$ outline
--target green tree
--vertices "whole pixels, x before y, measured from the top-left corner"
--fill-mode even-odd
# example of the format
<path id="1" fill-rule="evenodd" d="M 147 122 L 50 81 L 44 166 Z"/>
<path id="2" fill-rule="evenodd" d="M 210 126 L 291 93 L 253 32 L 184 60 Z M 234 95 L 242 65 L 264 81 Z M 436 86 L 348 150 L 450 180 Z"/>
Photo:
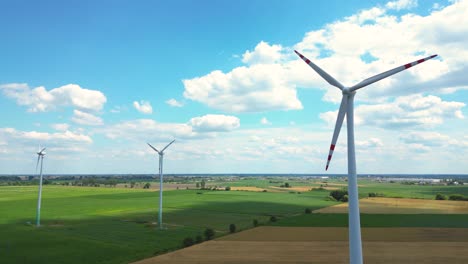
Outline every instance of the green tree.
<path id="1" fill-rule="evenodd" d="M 343 190 L 345 189 L 341 190 L 334 190 L 330 192 L 330 196 L 337 200 L 338 201 L 342 201 L 343 197 L 348 194 L 347 190 Z"/>
<path id="2" fill-rule="evenodd" d="M 146 183 L 143 187 L 145 189 L 149 189 L 151 185 L 150 183 Z"/>
<path id="3" fill-rule="evenodd" d="M 311 214 L 311 212 L 312 212 L 310 208 L 306 208 L 305 210 L 305 214 Z"/>
<path id="4" fill-rule="evenodd" d="M 206 240 L 212 240 L 210 239 L 214 238 L 215 234 L 215 231 L 211 228 L 206 228 L 204 232 L 204 233 Z"/>
<path id="5" fill-rule="evenodd" d="M 230 191 L 232 189 L 230 188 L 232 187 L 229 186 L 225 187 L 226 192 L 227 191 Z"/>
<path id="6" fill-rule="evenodd" d="M 188 247 L 194 245 L 194 241 L 193 238 L 189 237 L 186 237 L 183 241 L 183 245 L 184 247 Z"/>
<path id="7" fill-rule="evenodd" d="M 229 227 L 230 233 L 235 233 L 236 231 L 236 225 L 234 224 L 230 224 Z"/>
<path id="8" fill-rule="evenodd" d="M 195 242 L 198 243 L 202 243 L 203 242 L 203 238 L 202 235 L 198 234 L 195 239 Z"/>
<path id="9" fill-rule="evenodd" d="M 253 226 L 256 227 L 260 224 L 259 223 L 257 219 L 253 219 Z"/>
<path id="10" fill-rule="evenodd" d="M 287 188 L 290 188 L 291 187 L 289 183 L 287 182 L 283 185 Z"/>
<path id="11" fill-rule="evenodd" d="M 277 220 L 276 216 L 271 216 L 270 218 L 270 222 L 276 222 Z"/>
<path id="12" fill-rule="evenodd" d="M 204 189 L 205 189 L 205 187 L 206 183 L 203 179 L 200 184 L 201 188 Z"/>
<path id="13" fill-rule="evenodd" d="M 445 195 L 438 193 L 437 195 L 436 193 L 435 200 L 447 200 L 447 197 Z"/>

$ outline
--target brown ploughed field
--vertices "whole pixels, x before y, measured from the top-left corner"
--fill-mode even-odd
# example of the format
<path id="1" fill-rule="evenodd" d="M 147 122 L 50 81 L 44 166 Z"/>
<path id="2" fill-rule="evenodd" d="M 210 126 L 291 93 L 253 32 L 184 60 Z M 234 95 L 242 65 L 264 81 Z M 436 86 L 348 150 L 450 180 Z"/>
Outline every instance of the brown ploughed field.
<path id="1" fill-rule="evenodd" d="M 348 246 L 348 228 L 290 227 L 274 227 L 264 226 L 237 233 L 180 250 L 166 254 L 136 262 L 138 264 L 167 263 L 165 264 L 188 263 L 247 263 L 251 264 L 270 263 L 349 263 Z M 364 263 L 468 263 L 468 229 L 458 228 L 363 228 L 362 232 Z"/>

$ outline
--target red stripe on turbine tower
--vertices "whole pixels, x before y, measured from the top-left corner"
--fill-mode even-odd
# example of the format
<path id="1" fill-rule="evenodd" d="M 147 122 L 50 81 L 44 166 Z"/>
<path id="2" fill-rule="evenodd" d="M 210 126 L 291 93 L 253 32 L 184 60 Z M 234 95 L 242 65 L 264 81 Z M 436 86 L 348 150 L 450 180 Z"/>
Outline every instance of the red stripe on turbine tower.
<path id="1" fill-rule="evenodd" d="M 425 59 L 421 59 L 417 61 L 417 63 L 421 63 L 425 61 Z"/>
<path id="2" fill-rule="evenodd" d="M 333 155 L 328 155 L 328 161 L 330 161 L 332 156 Z"/>
<path id="3" fill-rule="evenodd" d="M 413 64 L 409 63 L 404 65 L 405 69 L 407 69 L 413 66 L 411 65 Z"/>
<path id="4" fill-rule="evenodd" d="M 335 149 L 335 145 L 333 144 L 331 144 L 330 149 L 330 150 L 334 150 Z"/>

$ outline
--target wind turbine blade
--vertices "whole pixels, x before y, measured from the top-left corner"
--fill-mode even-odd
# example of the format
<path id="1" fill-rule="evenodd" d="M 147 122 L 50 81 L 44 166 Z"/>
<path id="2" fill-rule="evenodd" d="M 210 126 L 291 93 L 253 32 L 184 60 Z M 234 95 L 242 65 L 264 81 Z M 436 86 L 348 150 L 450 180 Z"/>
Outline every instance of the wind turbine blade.
<path id="1" fill-rule="evenodd" d="M 431 56 L 403 65 L 387 71 L 366 79 L 357 84 L 350 88 L 350 91 L 354 91 L 356 90 L 364 87 L 380 80 L 386 78 L 399 72 L 410 68 L 416 65 L 438 56 L 439 55 L 431 55 Z"/>
<path id="2" fill-rule="evenodd" d="M 151 148 L 159 154 L 161 153 L 156 149 L 156 148 L 151 145 L 152 144 L 147 143 Z"/>
<path id="3" fill-rule="evenodd" d="M 314 70 L 324 79 L 330 84 L 334 86 L 339 88 L 341 90 L 345 89 L 344 88 L 344 86 L 336 80 L 330 75 L 318 66 L 316 65 L 300 53 L 295 50 L 295 53 L 303 60 Z"/>
<path id="4" fill-rule="evenodd" d="M 175 143 L 175 140 L 171 141 L 168 145 L 165 145 L 167 146 L 163 148 L 161 152 L 165 152 L 163 151 L 168 148 L 174 141 Z"/>
<path id="5" fill-rule="evenodd" d="M 38 164 L 40 159 L 40 155 L 38 153 L 38 156 L 36 166 L 35 172 L 37 173 Z"/>
<path id="6" fill-rule="evenodd" d="M 331 144 L 328 157 L 326 166 L 326 170 L 328 170 L 329 164 L 331 160 L 335 147 L 344 119 L 346 113 L 348 97 L 344 95 L 341 102 L 336 122 L 333 135 Z"/>

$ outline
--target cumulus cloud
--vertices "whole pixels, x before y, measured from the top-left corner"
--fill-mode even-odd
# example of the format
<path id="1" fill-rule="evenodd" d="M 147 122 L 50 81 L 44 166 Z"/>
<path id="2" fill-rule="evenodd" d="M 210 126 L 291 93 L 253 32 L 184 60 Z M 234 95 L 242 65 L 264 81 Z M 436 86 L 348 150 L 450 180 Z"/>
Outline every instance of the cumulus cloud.
<path id="1" fill-rule="evenodd" d="M 402 10 L 416 7 L 418 2 L 409 0 L 390 1 L 385 6 L 377 6 L 362 10 L 353 15 L 328 24 L 323 27 L 306 33 L 303 39 L 291 47 L 269 44 L 263 41 L 257 44 L 253 51 L 247 50 L 242 57 L 242 61 L 246 64 L 226 72 L 215 70 L 203 76 L 183 81 L 185 89 L 184 94 L 185 98 L 202 103 L 212 108 L 230 112 L 258 112 L 276 110 L 293 110 L 302 109 L 302 105 L 297 96 L 296 88 L 311 88 L 325 90 L 323 100 L 336 103 L 340 101 L 341 93 L 329 85 L 293 54 L 292 50 L 297 49 L 345 85 L 350 86 L 374 75 L 430 55 L 440 53 L 440 57 L 429 61 L 360 90 L 355 100 L 369 102 L 383 102 L 389 98 L 416 93 L 452 93 L 466 88 L 468 82 L 467 67 L 468 52 L 465 47 L 468 40 L 468 15 L 468 1 L 455 1 L 439 10 L 433 10 L 427 15 L 405 14 Z M 364 55 L 372 56 L 372 60 L 366 59 Z M 400 10 L 396 15 L 394 10 Z"/>
<path id="2" fill-rule="evenodd" d="M 168 100 L 167 99 L 166 103 L 171 106 L 174 107 L 183 107 L 183 103 L 178 101 L 175 99 L 172 98 Z"/>
<path id="3" fill-rule="evenodd" d="M 281 45 L 270 45 L 266 42 L 262 41 L 258 43 L 254 50 L 252 51 L 247 50 L 242 57 L 242 62 L 252 65 L 253 64 L 265 63 L 269 64 L 279 62 L 281 56 L 281 52 L 282 48 Z"/>
<path id="4" fill-rule="evenodd" d="M 52 124 L 51 127 L 56 130 L 61 131 L 67 131 L 69 128 L 69 124 L 63 123 L 58 123 L 56 124 Z"/>
<path id="5" fill-rule="evenodd" d="M 136 110 L 141 113 L 146 114 L 151 114 L 153 110 L 151 104 L 147 101 L 141 100 L 140 102 L 136 101 L 133 102 L 133 104 Z"/>
<path id="6" fill-rule="evenodd" d="M 234 130 L 240 126 L 240 122 L 239 118 L 233 116 L 219 115 L 209 115 L 202 116 L 193 118 L 189 121 L 189 125 L 196 131 L 211 132 L 221 132 Z"/>
<path id="7" fill-rule="evenodd" d="M 425 96 L 418 94 L 398 97 L 394 101 L 369 105 L 360 105 L 355 108 L 355 123 L 358 125 L 367 125 L 388 128 L 396 128 L 425 127 L 432 127 L 443 124 L 448 119 L 463 119 L 464 117 L 461 110 L 466 104 L 461 102 L 444 101 L 439 97 L 431 95 Z M 320 114 L 320 118 L 326 122 L 330 126 L 334 126 L 336 121 L 337 111 L 330 111 Z"/>
<path id="8" fill-rule="evenodd" d="M 408 134 L 401 135 L 400 138 L 402 141 L 408 144 L 418 144 L 426 146 L 438 146 L 445 145 L 449 144 L 451 138 L 447 136 L 437 132 L 420 131 L 418 132 L 412 132 Z"/>
<path id="9" fill-rule="evenodd" d="M 24 143 L 30 144 L 34 146 L 38 144 L 48 144 L 56 145 L 60 144 L 79 143 L 85 143 L 87 144 L 92 143 L 92 139 L 89 136 L 68 131 L 52 133 L 32 131 L 20 131 L 13 128 L 0 128 L 0 137 L 5 139 L 6 142 L 15 142 L 15 144 L 20 144 L 24 145 Z"/>
<path id="10" fill-rule="evenodd" d="M 96 116 L 89 113 L 83 112 L 78 110 L 74 110 L 74 114 L 72 118 L 72 121 L 78 124 L 85 125 L 95 126 L 104 124 L 101 118 Z"/>
<path id="11" fill-rule="evenodd" d="M 239 67 L 227 73 L 219 71 L 214 71 L 205 76 L 183 81 L 185 87 L 184 96 L 189 99 L 203 103 L 213 108 L 222 110 L 228 112 L 260 112 L 274 110 L 293 110 L 302 109 L 302 103 L 297 99 L 295 85 L 287 82 L 284 69 L 278 64 L 257 64 L 249 67 Z"/>
<path id="12" fill-rule="evenodd" d="M 70 106 L 89 111 L 98 111 L 102 109 L 107 99 L 102 92 L 83 88 L 75 84 L 69 84 L 47 91 L 45 87 L 42 86 L 31 89 L 26 83 L 11 83 L 9 84 L 0 85 L 0 89 L 5 96 L 14 99 L 20 105 L 27 106 L 29 112 L 43 112 L 50 111 L 62 106 Z"/>
<path id="13" fill-rule="evenodd" d="M 396 1 L 391 1 L 387 3 L 386 3 L 385 7 L 389 9 L 393 9 L 397 10 L 408 9 L 412 8 L 417 7 L 417 0 L 400 0 Z"/>
<path id="14" fill-rule="evenodd" d="M 121 122 L 96 131 L 102 133 L 109 138 L 114 139 L 118 139 L 141 140 L 145 141 L 154 140 L 166 140 L 174 138 L 189 138 L 197 136 L 192 130 L 191 125 L 176 123 L 160 123 L 150 119 L 140 119 L 136 120 L 133 120 Z"/>

